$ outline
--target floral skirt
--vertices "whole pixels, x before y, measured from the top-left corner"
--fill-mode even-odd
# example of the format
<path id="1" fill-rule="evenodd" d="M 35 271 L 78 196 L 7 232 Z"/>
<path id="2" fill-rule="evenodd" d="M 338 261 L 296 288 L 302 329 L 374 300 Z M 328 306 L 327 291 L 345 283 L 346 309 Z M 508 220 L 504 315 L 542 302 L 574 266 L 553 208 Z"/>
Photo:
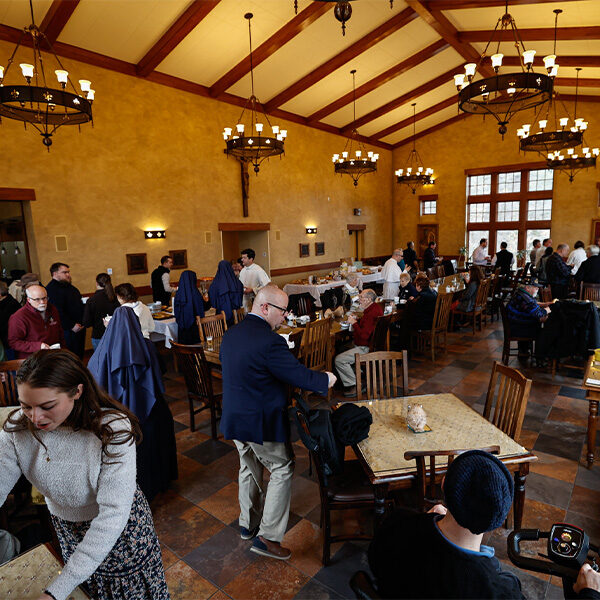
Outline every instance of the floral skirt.
<path id="1" fill-rule="evenodd" d="M 165 579 L 160 547 L 155 531 L 149 504 L 138 487 L 135 493 L 129 518 L 124 530 L 110 552 L 95 572 L 86 582 L 94 600 L 169 600 L 169 594 Z M 90 527 L 91 521 L 79 522 L 70 522 L 52 515 L 52 521 L 56 531 L 64 561 L 67 562 Z"/>

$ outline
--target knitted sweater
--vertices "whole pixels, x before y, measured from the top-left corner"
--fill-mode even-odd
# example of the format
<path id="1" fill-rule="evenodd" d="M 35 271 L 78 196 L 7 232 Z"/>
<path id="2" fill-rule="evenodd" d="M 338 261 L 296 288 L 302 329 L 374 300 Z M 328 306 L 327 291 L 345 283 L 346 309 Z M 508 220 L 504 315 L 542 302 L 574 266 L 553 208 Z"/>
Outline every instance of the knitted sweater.
<path id="1" fill-rule="evenodd" d="M 133 443 L 125 445 L 109 445 L 108 451 L 120 456 L 110 459 L 102 455 L 100 440 L 90 431 L 75 431 L 68 427 L 60 427 L 53 431 L 37 431 L 46 448 L 27 430 L 11 432 L 0 431 L 0 507 L 22 473 L 45 497 L 50 514 L 71 522 L 92 521 L 89 529 L 60 574 L 46 589 L 58 600 L 63 600 L 74 588 L 88 579 L 97 569 L 110 552 L 127 524 L 136 487 L 136 449 Z M 126 432 L 131 428 L 130 420 L 109 415 L 105 418 L 116 432 Z"/>

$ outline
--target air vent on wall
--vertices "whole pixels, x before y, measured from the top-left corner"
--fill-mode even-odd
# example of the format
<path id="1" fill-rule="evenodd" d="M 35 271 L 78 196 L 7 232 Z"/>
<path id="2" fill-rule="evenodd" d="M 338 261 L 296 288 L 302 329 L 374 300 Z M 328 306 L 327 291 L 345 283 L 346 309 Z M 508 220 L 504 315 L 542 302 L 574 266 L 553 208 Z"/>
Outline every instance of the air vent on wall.
<path id="1" fill-rule="evenodd" d="M 67 236 L 65 235 L 57 235 L 59 236 L 55 236 L 55 247 L 57 252 L 67 252 L 68 250 Z"/>
<path id="2" fill-rule="evenodd" d="M 212 232 L 208 231 L 205 231 L 205 243 L 207 244 L 211 244 L 212 242 Z"/>

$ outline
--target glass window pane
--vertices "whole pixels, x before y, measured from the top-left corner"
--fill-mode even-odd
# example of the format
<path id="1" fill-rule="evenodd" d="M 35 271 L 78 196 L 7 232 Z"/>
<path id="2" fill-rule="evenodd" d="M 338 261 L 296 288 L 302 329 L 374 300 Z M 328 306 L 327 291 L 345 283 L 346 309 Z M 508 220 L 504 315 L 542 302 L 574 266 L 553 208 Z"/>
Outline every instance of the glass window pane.
<path id="1" fill-rule="evenodd" d="M 551 169 L 542 169 L 538 170 L 533 170 L 529 172 L 528 185 L 528 191 L 544 191 L 553 189 L 553 179 L 554 171 Z"/>
<path id="2" fill-rule="evenodd" d="M 507 243 L 507 250 L 515 254 L 518 249 L 518 232 L 517 228 L 512 230 L 496 230 L 496 252 L 500 250 L 500 245 L 503 241 Z"/>
<path id="3" fill-rule="evenodd" d="M 490 222 L 490 203 L 475 203 L 468 205 L 468 222 L 472 223 L 485 222 Z"/>
<path id="4" fill-rule="evenodd" d="M 532 243 L 534 239 L 538 239 L 542 242 L 545 239 L 550 238 L 550 229 L 528 229 L 526 233 L 526 249 L 531 252 L 532 247 Z"/>
<path id="5" fill-rule="evenodd" d="M 474 231 L 468 231 L 468 257 L 471 257 L 474 251 L 479 245 L 481 238 L 489 238 L 489 231 L 485 230 L 478 230 Z"/>
<path id="6" fill-rule="evenodd" d="M 512 193 L 519 192 L 521 188 L 521 174 L 520 170 L 515 172 L 501 173 L 498 174 L 498 193 Z"/>
<path id="7" fill-rule="evenodd" d="M 519 221 L 519 215 L 520 203 L 517 201 L 513 201 L 511 202 L 498 202 L 497 207 L 497 221 Z"/>
<path id="8" fill-rule="evenodd" d="M 424 215 L 436 214 L 437 202 L 436 200 L 430 200 L 432 201 L 427 200 L 429 201 L 422 201 L 421 204 L 421 214 Z"/>
<path id="9" fill-rule="evenodd" d="M 491 193 L 491 174 L 486 175 L 468 176 L 468 195 L 472 196 L 479 195 L 487 195 Z"/>
<path id="10" fill-rule="evenodd" d="M 543 200 L 528 200 L 528 211 L 527 220 L 531 221 L 542 220 L 550 220 L 552 211 L 552 199 L 545 199 Z"/>

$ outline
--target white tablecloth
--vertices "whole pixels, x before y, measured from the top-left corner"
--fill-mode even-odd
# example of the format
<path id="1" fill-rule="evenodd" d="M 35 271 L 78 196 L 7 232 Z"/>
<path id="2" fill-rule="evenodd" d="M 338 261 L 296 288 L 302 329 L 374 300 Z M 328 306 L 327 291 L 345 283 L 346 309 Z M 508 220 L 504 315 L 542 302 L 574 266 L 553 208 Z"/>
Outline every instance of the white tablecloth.
<path id="1" fill-rule="evenodd" d="M 166 349 L 171 347 L 171 341 L 177 342 L 178 338 L 178 328 L 175 317 L 170 319 L 160 320 L 154 320 L 155 327 L 155 331 L 150 334 L 150 340 L 154 342 L 159 341 L 164 341 Z"/>
<path id="2" fill-rule="evenodd" d="M 287 284 L 283 287 L 283 291 L 288 295 L 305 293 L 308 292 L 315 300 L 317 306 L 321 307 L 320 296 L 325 290 L 342 286 L 346 283 L 345 279 L 338 281 L 331 281 L 327 283 L 315 285 L 303 284 Z M 356 273 L 363 283 L 382 282 L 381 272 L 376 272 L 368 275 Z"/>

